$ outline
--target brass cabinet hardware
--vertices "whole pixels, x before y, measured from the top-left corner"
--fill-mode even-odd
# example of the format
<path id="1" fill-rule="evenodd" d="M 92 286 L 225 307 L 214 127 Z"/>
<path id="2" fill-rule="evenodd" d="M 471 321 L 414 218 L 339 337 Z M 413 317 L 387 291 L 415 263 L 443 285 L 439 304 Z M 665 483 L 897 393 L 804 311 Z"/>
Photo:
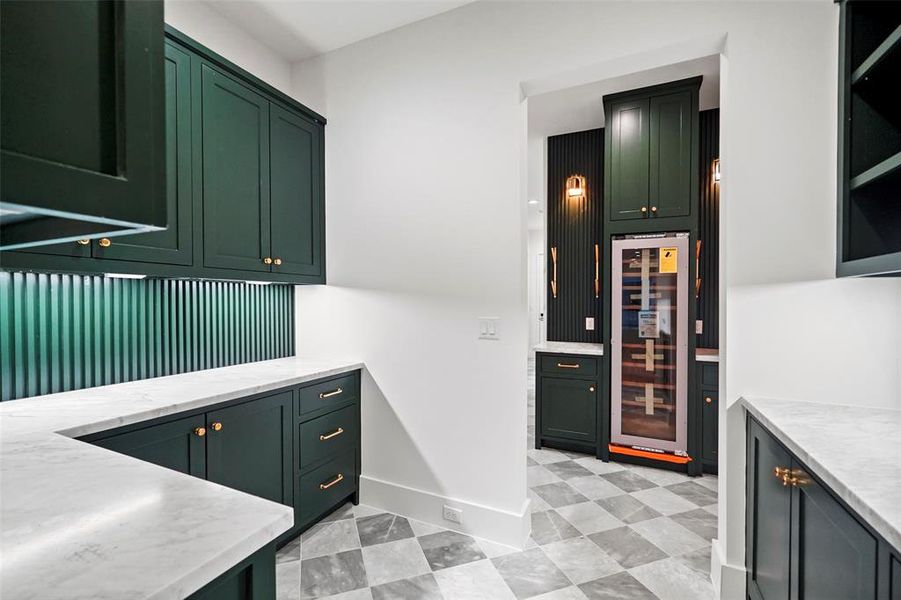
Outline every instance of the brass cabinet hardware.
<path id="1" fill-rule="evenodd" d="M 590 392 L 595 392 L 595 388 L 594 386 L 590 386 L 589 389 Z"/>
<path id="2" fill-rule="evenodd" d="M 194 434 L 199 437 L 204 437 L 206 433 L 206 428 L 204 427 L 195 427 L 193 431 Z"/>
<path id="3" fill-rule="evenodd" d="M 271 265 L 273 262 L 272 258 L 270 257 L 267 257 L 263 258 L 263 263 L 267 265 Z"/>
<path id="4" fill-rule="evenodd" d="M 99 241 L 99 245 L 102 247 L 106 248 L 110 246 L 111 246 L 111 240 L 108 238 L 101 238 Z"/>
<path id="5" fill-rule="evenodd" d="M 594 247 L 595 261 L 595 276 L 594 283 L 595 299 L 599 298 L 600 290 L 599 267 L 599 245 L 595 243 Z"/>
<path id="6" fill-rule="evenodd" d="M 551 247 L 552 267 L 552 271 L 551 288 L 553 298 L 556 299 L 557 297 L 557 247 Z"/>
<path id="7" fill-rule="evenodd" d="M 341 435 L 346 431 L 340 427 L 332 432 L 327 434 L 323 434 L 319 436 L 320 441 L 326 441 Z"/>
<path id="8" fill-rule="evenodd" d="M 211 426 L 212 430 L 217 432 L 222 430 L 223 426 L 221 422 L 213 422 Z"/>
<path id="9" fill-rule="evenodd" d="M 704 401 L 708 404 L 712 404 L 712 398 L 708 396 L 704 398 Z"/>
<path id="10" fill-rule="evenodd" d="M 90 244 L 90 240 L 88 239 L 81 239 L 76 241 L 76 244 L 83 246 L 89 245 Z"/>
<path id="11" fill-rule="evenodd" d="M 696 278 L 695 285 L 696 299 L 699 299 L 701 288 L 702 281 L 699 262 L 700 262 L 700 258 L 702 246 L 702 241 L 697 239 L 696 244 Z"/>
<path id="12" fill-rule="evenodd" d="M 339 473 L 336 477 L 327 483 L 321 483 L 319 486 L 320 490 L 325 490 L 341 482 L 344 478 L 343 474 Z"/>
<path id="13" fill-rule="evenodd" d="M 790 474 L 790 469 L 785 467 L 778 467 L 778 466 L 774 468 L 774 475 L 778 478 L 782 478 L 785 476 Z"/>
<path id="14" fill-rule="evenodd" d="M 657 211 L 657 207 L 656 206 L 652 206 L 651 208 L 651 212 L 654 213 L 658 212 Z"/>
<path id="15" fill-rule="evenodd" d="M 276 258 L 273 260 L 273 264 L 277 266 L 281 265 L 282 264 L 282 260 L 280 258 Z"/>
<path id="16" fill-rule="evenodd" d="M 570 364 L 572 363 L 562 363 L 558 362 L 557 365 L 558 368 L 562 368 L 575 369 L 581 368 L 579 363 Z"/>
<path id="17" fill-rule="evenodd" d="M 641 208 L 641 212 L 643 213 L 647 213 L 648 210 L 646 206 L 642 206 Z"/>
<path id="18" fill-rule="evenodd" d="M 335 390 L 328 392 L 324 392 L 319 394 L 319 399 L 324 399 L 342 394 L 344 390 L 340 387 Z"/>

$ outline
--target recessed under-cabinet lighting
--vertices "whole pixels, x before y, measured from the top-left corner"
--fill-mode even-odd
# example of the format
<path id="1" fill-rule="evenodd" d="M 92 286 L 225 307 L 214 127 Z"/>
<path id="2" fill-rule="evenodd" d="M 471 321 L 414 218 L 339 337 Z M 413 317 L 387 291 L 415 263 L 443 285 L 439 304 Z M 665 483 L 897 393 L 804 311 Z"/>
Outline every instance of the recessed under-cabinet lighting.
<path id="1" fill-rule="evenodd" d="M 105 273 L 104 276 L 108 278 L 131 279 L 144 279 L 148 276 L 139 274 L 117 273 Z"/>

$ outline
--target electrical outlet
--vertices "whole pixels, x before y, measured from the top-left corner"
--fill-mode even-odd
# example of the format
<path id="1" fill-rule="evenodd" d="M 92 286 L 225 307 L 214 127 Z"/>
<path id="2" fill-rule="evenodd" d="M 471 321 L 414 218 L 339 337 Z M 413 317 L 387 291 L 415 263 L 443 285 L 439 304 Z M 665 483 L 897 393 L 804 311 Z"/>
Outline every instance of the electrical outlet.
<path id="1" fill-rule="evenodd" d="M 460 524 L 462 524 L 463 513 L 462 509 L 454 508 L 444 504 L 443 509 L 443 518 L 448 521 Z"/>
<path id="2" fill-rule="evenodd" d="M 497 317 L 478 317 L 479 327 L 479 339 L 492 340 L 499 340 L 499 335 L 498 324 L 499 320 Z"/>
<path id="3" fill-rule="evenodd" d="M 593 317 L 586 317 L 585 320 L 585 329 L 588 331 L 594 331 L 595 329 L 595 318 Z"/>
<path id="4" fill-rule="evenodd" d="M 703 334 L 703 320 L 696 320 L 695 331 L 696 334 L 699 335 Z"/>

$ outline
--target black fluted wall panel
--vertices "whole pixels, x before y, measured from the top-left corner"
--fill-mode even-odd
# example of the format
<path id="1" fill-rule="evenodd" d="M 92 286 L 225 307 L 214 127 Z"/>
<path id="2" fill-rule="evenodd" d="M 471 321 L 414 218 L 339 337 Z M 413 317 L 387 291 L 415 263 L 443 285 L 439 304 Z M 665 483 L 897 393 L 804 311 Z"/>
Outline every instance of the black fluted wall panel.
<path id="1" fill-rule="evenodd" d="M 703 332 L 698 336 L 697 343 L 698 348 L 718 348 L 719 331 L 718 327 L 719 247 L 719 185 L 714 179 L 713 161 L 719 158 L 719 108 L 700 112 L 699 132 L 700 136 L 700 237 L 702 245 L 699 267 L 701 282 L 700 296 L 698 302 L 698 318 L 703 320 Z"/>
<path id="2" fill-rule="evenodd" d="M 594 245 L 599 244 L 602 252 L 602 197 L 603 193 L 604 129 L 595 129 L 574 133 L 549 137 L 547 143 L 547 204 L 547 259 L 548 263 L 547 310 L 547 339 L 554 341 L 589 342 L 601 342 L 601 300 L 604 290 L 597 299 L 594 291 L 595 268 Z M 586 179 L 586 195 L 584 200 L 567 198 L 565 192 L 566 179 L 572 175 L 583 175 Z M 552 247 L 557 247 L 557 298 L 553 297 L 550 281 L 553 275 Z M 585 317 L 595 317 L 595 331 L 585 330 Z"/>
<path id="3" fill-rule="evenodd" d="M 294 287 L 285 285 L 257 285 L 233 282 L 153 279 L 140 280 L 61 274 L 42 274 L 0 271 L 0 399 L 4 400 L 60 392 L 294 355 Z"/>

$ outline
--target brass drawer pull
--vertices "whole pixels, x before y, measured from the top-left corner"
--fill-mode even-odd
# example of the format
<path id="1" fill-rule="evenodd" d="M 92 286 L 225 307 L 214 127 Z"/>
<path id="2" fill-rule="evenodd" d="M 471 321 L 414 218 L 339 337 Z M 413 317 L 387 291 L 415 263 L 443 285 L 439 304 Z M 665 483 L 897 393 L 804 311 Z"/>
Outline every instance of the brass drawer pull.
<path id="1" fill-rule="evenodd" d="M 558 362 L 557 365 L 558 368 L 576 369 L 580 368 L 580 364 L 578 363 L 571 364 L 569 363 L 562 363 Z"/>
<path id="2" fill-rule="evenodd" d="M 212 423 L 211 428 L 215 431 L 219 432 L 218 431 L 222 430 L 223 426 L 221 422 L 216 422 Z"/>
<path id="3" fill-rule="evenodd" d="M 339 427 L 334 431 L 328 434 L 323 434 L 319 436 L 320 441 L 326 441 L 338 436 L 339 436 L 345 432 L 344 428 Z"/>
<path id="4" fill-rule="evenodd" d="M 196 427 L 193 431 L 193 432 L 196 436 L 201 437 L 205 436 L 206 432 L 206 428 L 202 427 Z"/>
<path id="5" fill-rule="evenodd" d="M 319 396 L 320 399 L 324 399 L 342 394 L 343 393 L 343 389 L 339 387 L 335 390 L 328 392 L 320 393 Z"/>
<path id="6" fill-rule="evenodd" d="M 327 483 L 323 483 L 319 485 L 320 490 L 324 491 L 325 490 L 341 482 L 344 478 L 343 474 L 339 473 L 335 478 Z"/>

